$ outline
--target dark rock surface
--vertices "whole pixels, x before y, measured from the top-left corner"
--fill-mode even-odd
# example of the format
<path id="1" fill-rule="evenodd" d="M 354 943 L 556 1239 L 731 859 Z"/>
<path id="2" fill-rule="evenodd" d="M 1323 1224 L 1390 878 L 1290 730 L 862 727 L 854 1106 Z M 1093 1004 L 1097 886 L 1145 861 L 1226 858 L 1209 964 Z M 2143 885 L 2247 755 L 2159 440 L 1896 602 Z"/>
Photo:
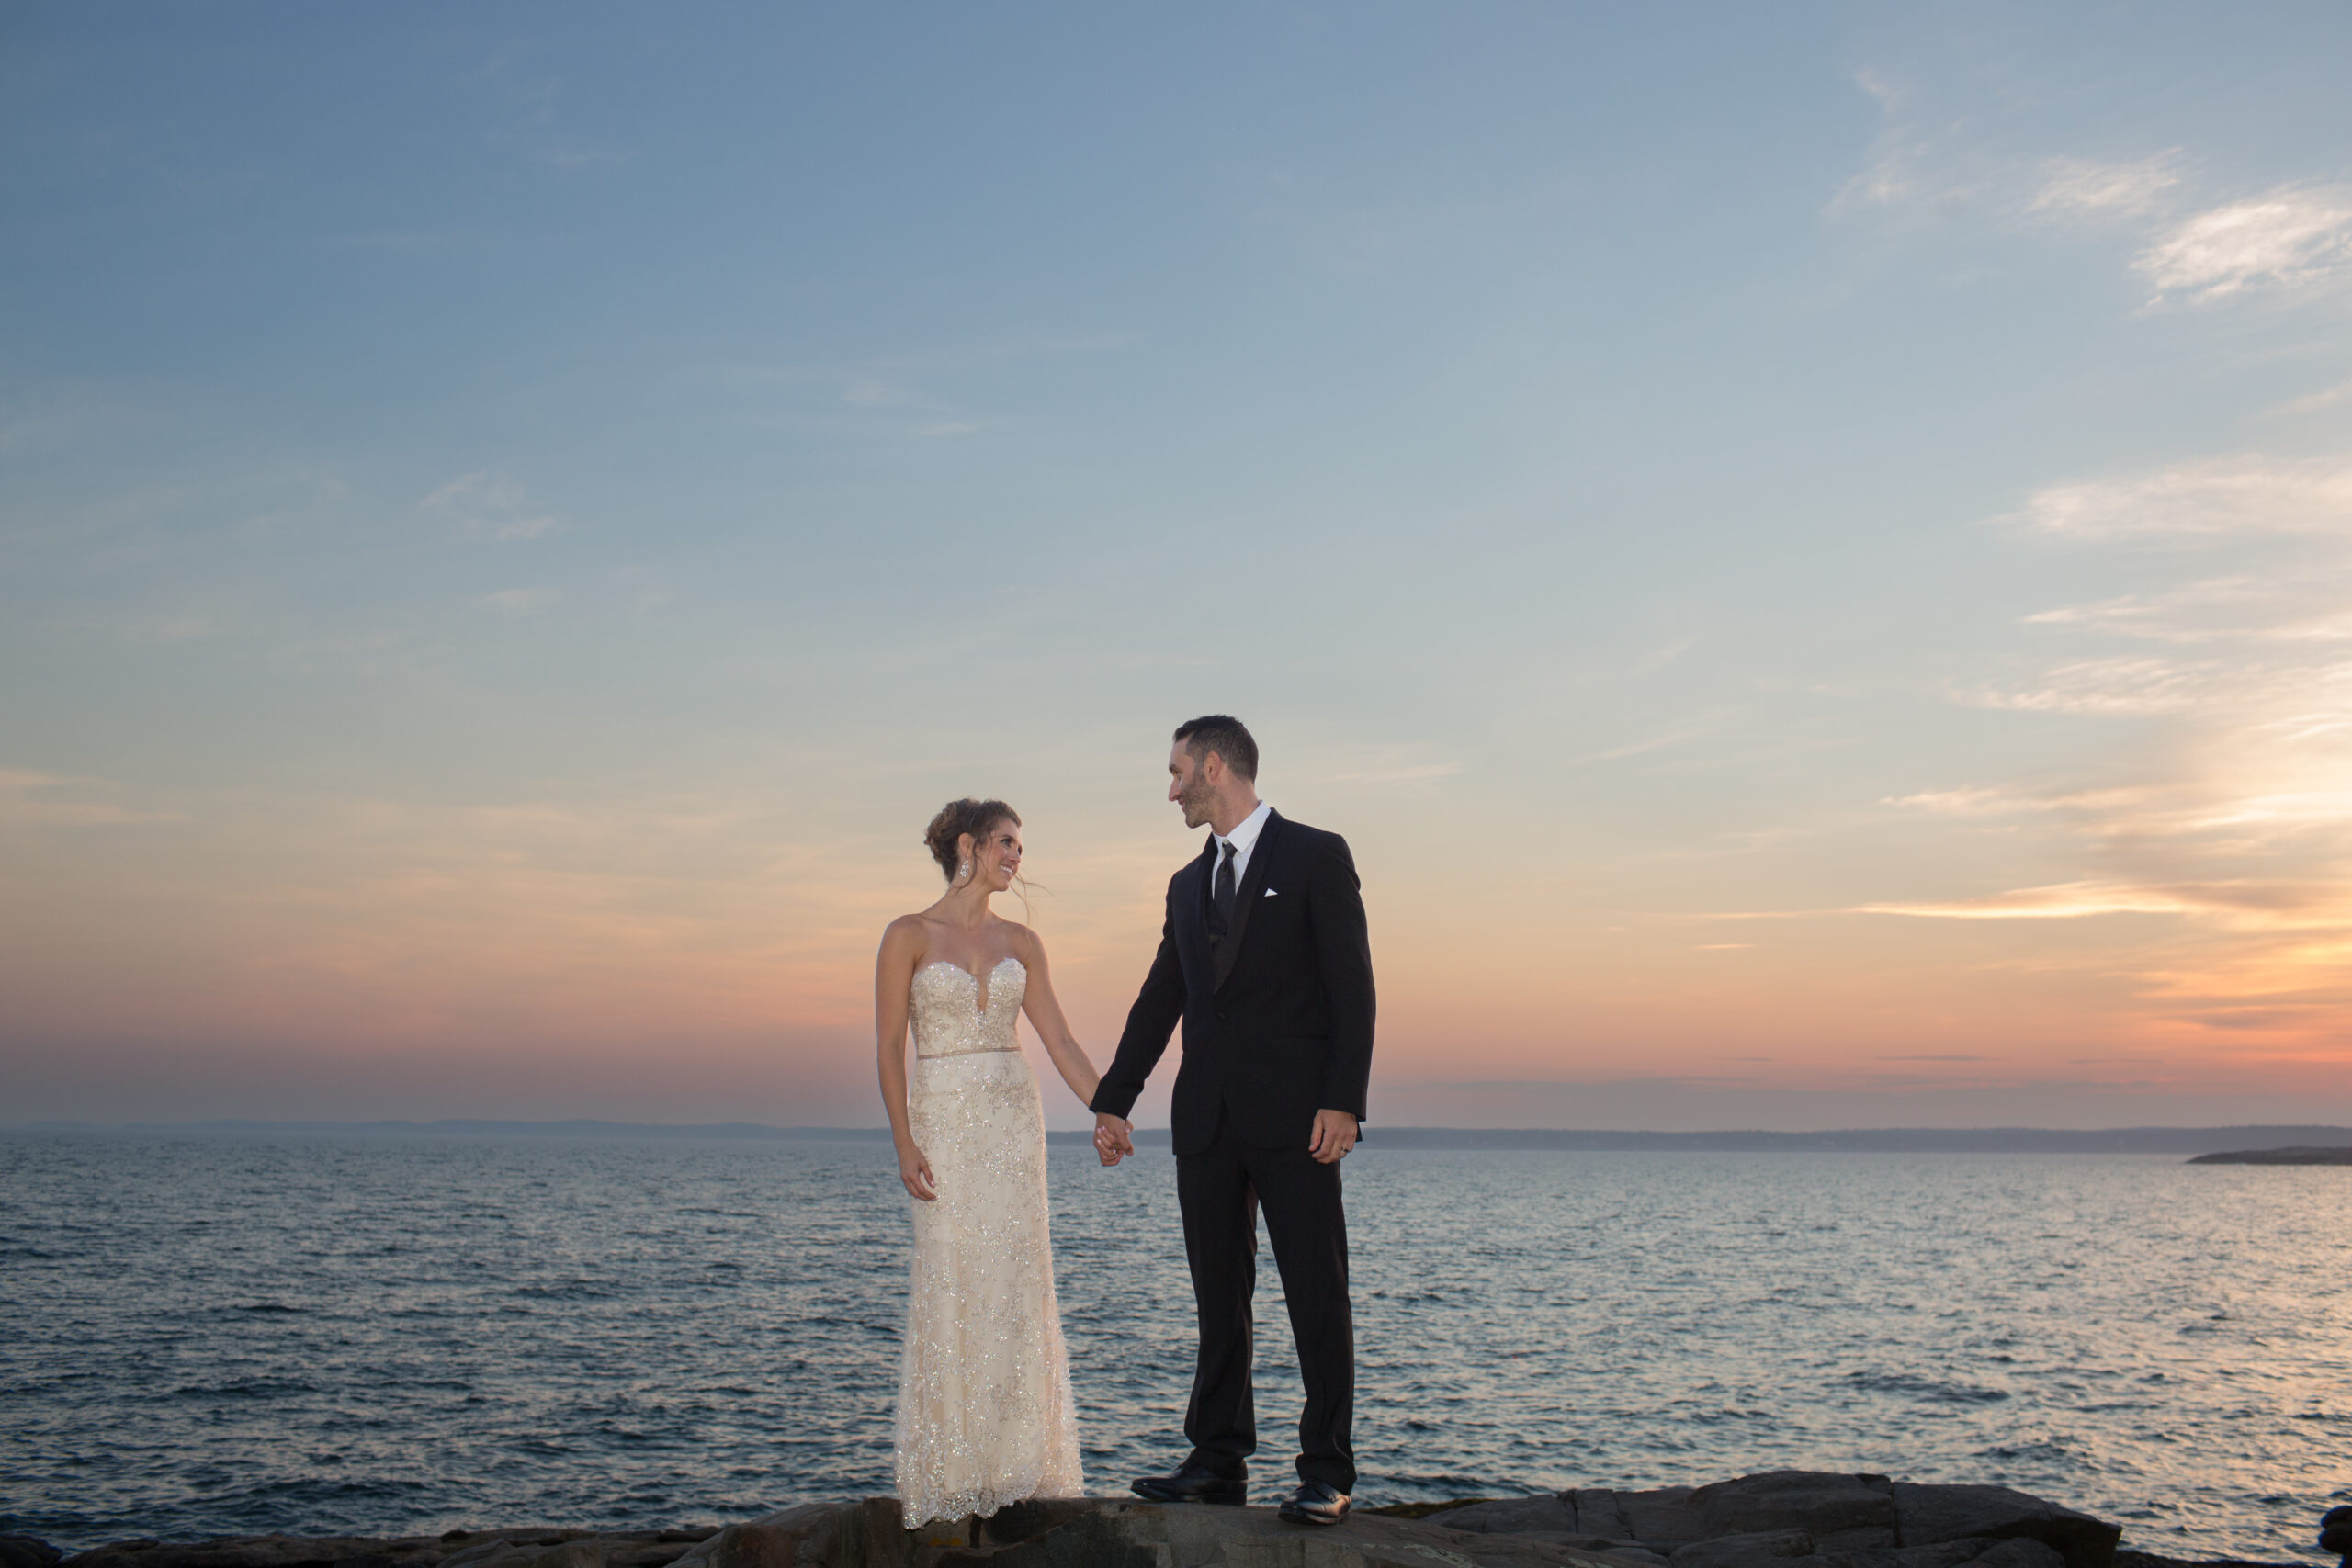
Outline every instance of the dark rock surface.
<path id="1" fill-rule="evenodd" d="M 2069 1568 L 2111 1568 L 2120 1532 L 2120 1527 L 2008 1488 L 1977 1485 L 1926 1485 L 1896 1482 L 1893 1488 L 1902 1544 L 1914 1545 L 1969 1539 L 2031 1540 L 2056 1550 Z"/>
<path id="2" fill-rule="evenodd" d="M 1898 1483 L 1883 1475 L 1781 1471 L 1700 1487 L 1623 1492 L 1578 1489 L 1553 1496 L 1488 1501 L 1430 1516 L 1433 1521 L 1473 1532 L 1521 1534 L 1645 1562 L 1668 1562 L 1675 1568 L 2111 1568 L 2120 1527 L 2006 1488 Z M 2028 1542 L 2041 1551 L 1999 1551 L 2003 1542 Z"/>
<path id="3" fill-rule="evenodd" d="M 109 1544 L 64 1559 L 71 1568 L 664 1568 L 692 1546 L 718 1532 L 714 1529 L 616 1532 L 545 1529 L 514 1529 L 407 1538 L 300 1538 L 277 1535 L 221 1539 L 181 1545 L 137 1540 Z"/>
<path id="4" fill-rule="evenodd" d="M 1678 1549 L 1670 1559 L 1673 1568 L 1745 1568 L 1782 1559 L 1814 1558 L 1818 1554 L 1814 1536 L 1801 1528 L 1730 1534 L 1691 1543 Z"/>
<path id="5" fill-rule="evenodd" d="M 1315 1529 L 1281 1522 L 1272 1509 L 1159 1505 L 1104 1497 L 1015 1505 L 989 1518 L 905 1530 L 893 1498 L 808 1504 L 722 1529 L 622 1532 L 555 1529 L 497 1529 L 401 1539 L 247 1537 L 192 1543 L 117 1542 L 66 1559 L 30 1537 L 0 1538 L 0 1568 L 2188 1568 L 2167 1559 L 2118 1550 L 2119 1527 L 2005 1487 L 1903 1483 L 1881 1475 L 1779 1471 L 1702 1486 L 1626 1491 L 1582 1488 L 1552 1495 L 1359 1512 L 1339 1528 Z"/>
<path id="6" fill-rule="evenodd" d="M 1448 1528 L 1476 1532 L 1520 1535 L 1560 1544 L 1599 1545 L 1599 1541 L 1580 1528 L 1571 1494 L 1477 1502 L 1429 1515 Z"/>
<path id="7" fill-rule="evenodd" d="M 2347 1562 L 2352 1562 L 2352 1504 L 2331 1508 L 2322 1517 L 2318 1544 L 2322 1550 L 2337 1555 Z"/>
<path id="8" fill-rule="evenodd" d="M 1897 1509 L 1891 1482 L 1884 1476 L 1779 1471 L 1712 1484 L 1692 1491 L 1685 1504 L 1706 1522 L 1711 1539 L 1733 1534 L 1779 1530 L 1807 1531 L 1817 1551 L 1828 1552 L 1897 1545 Z"/>
<path id="9" fill-rule="evenodd" d="M 726 1529 L 680 1560 L 680 1568 L 1624 1568 L 1611 1559 L 1519 1536 L 1470 1534 L 1425 1521 L 1358 1514 L 1336 1528 L 1304 1527 L 1281 1521 L 1272 1508 L 1153 1504 L 1097 1499 L 1042 1502 L 1008 1508 L 988 1519 L 904 1530 L 894 1499 L 872 1498 L 851 1504 L 811 1504 Z"/>
<path id="10" fill-rule="evenodd" d="M 2116 1558 L 2116 1568 L 2310 1568 L 2308 1562 L 2293 1564 L 2235 1559 L 2185 1560 L 2126 1549 L 2119 1549 Z"/>

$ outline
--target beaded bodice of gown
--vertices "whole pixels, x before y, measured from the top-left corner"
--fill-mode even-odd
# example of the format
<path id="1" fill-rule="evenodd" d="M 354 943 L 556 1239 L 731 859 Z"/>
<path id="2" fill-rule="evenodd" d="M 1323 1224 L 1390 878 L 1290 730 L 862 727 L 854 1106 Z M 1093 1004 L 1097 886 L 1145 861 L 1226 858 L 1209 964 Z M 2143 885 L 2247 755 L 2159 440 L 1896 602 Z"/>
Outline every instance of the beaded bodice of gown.
<path id="1" fill-rule="evenodd" d="M 1014 1037 L 1027 971 L 1010 956 L 979 977 L 944 960 L 925 964 L 911 978 L 910 1001 L 916 1055 L 908 1089 L 910 1128 L 934 1175 L 936 1201 L 911 1202 L 914 1236 L 900 1391 L 895 1426 L 895 1470 L 905 1525 L 989 1514 L 1012 1501 L 1081 1495 L 1083 1488 L 1064 1341 L 1058 1317 L 1046 1192 L 1044 1124 L 1039 1089 Z"/>
<path id="2" fill-rule="evenodd" d="M 1017 958 L 1001 960 L 983 981 L 949 961 L 934 961 L 917 971 L 910 985 L 910 1007 L 914 1039 L 918 1059 L 933 1059 L 978 1051 L 1016 1051 L 1015 1022 L 1025 994 L 1026 971 Z"/>

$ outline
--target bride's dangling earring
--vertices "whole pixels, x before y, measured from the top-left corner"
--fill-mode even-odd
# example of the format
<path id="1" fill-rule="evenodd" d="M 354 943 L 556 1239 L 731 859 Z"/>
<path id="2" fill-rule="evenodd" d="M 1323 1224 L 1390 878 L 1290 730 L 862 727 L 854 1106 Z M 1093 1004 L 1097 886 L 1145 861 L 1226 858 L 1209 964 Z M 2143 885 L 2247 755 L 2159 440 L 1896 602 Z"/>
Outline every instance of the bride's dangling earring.
<path id="1" fill-rule="evenodd" d="M 959 886 L 969 879 L 972 874 L 972 864 L 967 859 L 959 863 L 956 880 Z"/>

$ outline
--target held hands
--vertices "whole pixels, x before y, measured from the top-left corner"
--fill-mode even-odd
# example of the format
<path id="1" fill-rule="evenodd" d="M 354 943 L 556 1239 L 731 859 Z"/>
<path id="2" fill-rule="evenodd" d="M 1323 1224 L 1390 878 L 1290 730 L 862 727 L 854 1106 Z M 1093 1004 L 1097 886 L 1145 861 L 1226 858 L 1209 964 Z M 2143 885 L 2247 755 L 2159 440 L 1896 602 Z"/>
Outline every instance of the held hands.
<path id="1" fill-rule="evenodd" d="M 899 1145 L 898 1149 L 899 1170 L 902 1183 L 911 1196 L 922 1201 L 934 1201 L 937 1196 L 933 1174 L 922 1151 L 910 1141 Z"/>
<path id="2" fill-rule="evenodd" d="M 1125 1156 L 1135 1153 L 1132 1138 L 1132 1124 L 1125 1118 L 1108 1113 L 1098 1112 L 1094 1141 L 1098 1156 L 1104 1167 L 1114 1167 Z"/>
<path id="3" fill-rule="evenodd" d="M 1317 1112 L 1309 1145 L 1309 1154 L 1320 1163 L 1335 1164 L 1354 1148 L 1359 1137 L 1359 1120 L 1350 1112 L 1326 1109 Z M 1093 1145 L 1102 1166 L 1112 1167 L 1135 1152 L 1132 1137 L 1132 1125 L 1125 1118 L 1098 1112 Z"/>
<path id="4" fill-rule="evenodd" d="M 1318 1163 L 1334 1164 L 1345 1156 L 1359 1140 L 1359 1121 L 1353 1114 L 1338 1110 L 1323 1109 L 1317 1111 L 1309 1145 L 1309 1153 Z"/>

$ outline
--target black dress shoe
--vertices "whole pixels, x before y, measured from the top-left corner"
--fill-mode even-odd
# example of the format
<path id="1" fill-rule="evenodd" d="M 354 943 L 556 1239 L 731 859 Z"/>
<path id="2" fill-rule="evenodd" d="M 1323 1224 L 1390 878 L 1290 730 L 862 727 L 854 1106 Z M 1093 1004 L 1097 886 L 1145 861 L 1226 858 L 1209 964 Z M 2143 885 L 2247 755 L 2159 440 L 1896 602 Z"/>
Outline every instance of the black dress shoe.
<path id="1" fill-rule="evenodd" d="M 1285 1520 L 1324 1526 L 1337 1525 L 1347 1517 L 1351 1504 L 1349 1495 L 1326 1483 L 1315 1482 L 1304 1482 L 1280 1504 L 1279 1516 Z"/>
<path id="2" fill-rule="evenodd" d="M 1186 1463 L 1170 1475 L 1142 1477 L 1131 1482 L 1131 1491 L 1148 1500 L 1163 1503 L 1194 1503 L 1237 1506 L 1246 1504 L 1247 1491 L 1246 1479 L 1222 1477 L 1196 1465 Z"/>

